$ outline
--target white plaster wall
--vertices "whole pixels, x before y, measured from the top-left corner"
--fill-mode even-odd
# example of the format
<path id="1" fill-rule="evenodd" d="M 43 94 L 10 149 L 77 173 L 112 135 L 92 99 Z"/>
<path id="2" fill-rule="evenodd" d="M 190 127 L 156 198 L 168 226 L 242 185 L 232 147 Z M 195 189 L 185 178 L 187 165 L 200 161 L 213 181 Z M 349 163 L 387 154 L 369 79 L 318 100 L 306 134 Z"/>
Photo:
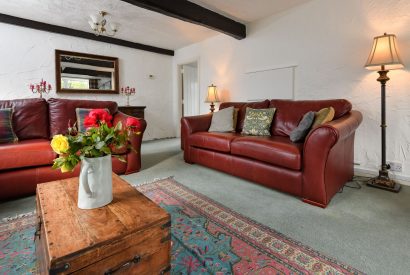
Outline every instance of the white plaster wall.
<path id="1" fill-rule="evenodd" d="M 199 67 L 201 98 L 205 100 L 206 88 L 211 82 L 217 85 L 224 101 L 238 101 L 252 98 L 252 90 L 245 90 L 245 72 L 258 68 L 277 67 L 296 64 L 295 95 L 296 99 L 346 98 L 352 102 L 354 109 L 361 111 L 365 119 L 356 133 L 355 154 L 355 162 L 360 163 L 356 168 L 357 172 L 377 173 L 381 161 L 380 136 L 380 85 L 376 80 L 378 76 L 377 72 L 368 71 L 363 67 L 371 48 L 373 37 L 386 32 L 396 34 L 404 63 L 410 66 L 410 1 L 404 0 L 344 0 L 314 0 L 280 14 L 269 17 L 249 25 L 247 39 L 240 41 L 221 35 L 178 50 L 174 58 L 174 108 L 178 111 L 179 101 L 178 81 L 176 70 L 177 65 L 195 59 L 199 60 Z M 394 173 L 397 179 L 410 180 L 410 74 L 408 70 L 396 70 L 389 73 L 390 79 L 387 89 L 387 159 L 403 162 L 403 173 Z M 208 113 L 209 104 L 201 103 L 201 113 Z M 275 98 L 275 87 L 271 87 L 271 93 L 266 93 L 266 98 Z M 177 129 L 180 114 L 176 110 L 174 117 Z"/>
<path id="2" fill-rule="evenodd" d="M 146 106 L 145 117 L 148 126 L 144 136 L 144 140 L 176 136 L 173 128 L 172 113 L 172 76 L 171 72 L 172 57 L 99 42 L 24 28 L 0 23 L 0 99 L 11 99 L 37 97 L 28 90 L 29 83 L 37 83 L 43 78 L 55 88 L 55 49 L 119 57 L 120 81 L 120 87 L 128 85 L 136 88 L 136 95 L 130 98 L 130 105 Z M 110 100 L 115 101 L 120 105 L 126 105 L 126 97 L 121 95 L 66 94 L 56 94 L 54 90 L 44 98 L 56 97 L 78 99 L 103 100 Z M 149 79 L 148 75 L 154 75 L 154 79 Z"/>

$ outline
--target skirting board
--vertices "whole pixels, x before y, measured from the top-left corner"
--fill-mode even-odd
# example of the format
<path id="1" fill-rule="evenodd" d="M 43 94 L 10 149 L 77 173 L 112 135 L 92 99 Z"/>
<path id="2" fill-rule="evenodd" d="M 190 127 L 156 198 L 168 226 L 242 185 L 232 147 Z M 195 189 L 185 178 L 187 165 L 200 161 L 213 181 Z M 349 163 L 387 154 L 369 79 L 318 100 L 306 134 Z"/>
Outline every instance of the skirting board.
<path id="1" fill-rule="evenodd" d="M 354 172 L 355 176 L 374 177 L 378 175 L 378 171 L 372 169 L 366 168 L 364 168 L 354 167 Z M 398 175 L 392 172 L 389 173 L 390 178 L 403 185 L 410 186 L 410 176 Z"/>

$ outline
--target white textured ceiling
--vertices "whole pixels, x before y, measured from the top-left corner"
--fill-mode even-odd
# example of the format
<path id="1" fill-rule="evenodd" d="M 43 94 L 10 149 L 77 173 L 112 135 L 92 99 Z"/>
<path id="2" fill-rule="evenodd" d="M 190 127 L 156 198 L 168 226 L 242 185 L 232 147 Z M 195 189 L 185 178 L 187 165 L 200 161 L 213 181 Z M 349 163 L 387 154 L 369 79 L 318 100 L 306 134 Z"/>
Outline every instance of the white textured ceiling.
<path id="1" fill-rule="evenodd" d="M 239 22 L 245 23 L 249 23 L 286 10 L 307 2 L 311 0 L 189 0 L 189 1 L 214 11 L 231 18 Z"/>
<path id="2" fill-rule="evenodd" d="M 108 21 L 113 21 L 119 23 L 119 31 L 116 37 L 122 39 L 168 49 L 177 49 L 208 38 L 219 33 L 209 29 L 137 7 L 119 0 L 88 0 L 84 1 L 74 0 L 0 0 L 0 12 L 5 14 L 89 32 L 91 31 L 88 23 L 89 15 L 94 14 L 101 10 L 109 12 Z M 228 16 L 237 21 L 246 23 L 254 21 L 289 8 L 309 0 L 191 0 L 193 2 L 224 15 Z"/>

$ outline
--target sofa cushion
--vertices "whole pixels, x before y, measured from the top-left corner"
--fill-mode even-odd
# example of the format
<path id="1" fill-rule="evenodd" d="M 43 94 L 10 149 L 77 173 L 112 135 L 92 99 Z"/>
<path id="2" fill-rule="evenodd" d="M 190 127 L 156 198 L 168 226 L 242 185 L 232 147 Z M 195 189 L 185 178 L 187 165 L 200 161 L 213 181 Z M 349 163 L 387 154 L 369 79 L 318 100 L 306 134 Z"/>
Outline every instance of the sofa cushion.
<path id="1" fill-rule="evenodd" d="M 16 142 L 19 140 L 18 139 L 14 132 L 12 125 L 12 117 L 13 109 L 11 108 L 2 108 L 4 109 L 0 109 L 0 144 L 3 143 L 9 143 Z"/>
<path id="2" fill-rule="evenodd" d="M 200 148 L 209 149 L 222 152 L 230 152 L 231 148 L 230 144 L 232 140 L 240 136 L 240 134 L 234 133 L 227 133 L 207 132 L 198 132 L 189 136 L 189 145 Z"/>
<path id="3" fill-rule="evenodd" d="M 117 111 L 117 103 L 112 101 L 102 101 L 80 100 L 59 99 L 55 98 L 48 99 L 49 108 L 50 124 L 50 138 L 57 134 L 67 134 L 68 124 L 73 125 L 76 121 L 76 108 L 101 109 L 107 108 L 111 114 L 115 114 Z"/>
<path id="4" fill-rule="evenodd" d="M 252 135 L 259 136 L 270 136 L 270 128 L 275 111 L 275 108 L 261 109 L 254 109 L 247 107 L 246 110 L 246 114 L 242 134 Z"/>
<path id="5" fill-rule="evenodd" d="M 230 132 L 234 131 L 233 121 L 234 119 L 234 107 L 232 106 L 233 107 L 226 108 L 213 113 L 212 118 L 211 124 L 209 129 L 208 132 Z"/>
<path id="6" fill-rule="evenodd" d="M 219 108 L 220 110 L 226 108 L 233 106 L 234 108 L 238 108 L 239 109 L 237 118 L 236 131 L 236 132 L 241 133 L 243 128 L 245 118 L 246 110 L 247 107 L 255 109 L 261 109 L 268 108 L 271 101 L 267 100 L 263 100 L 265 101 L 255 102 L 248 102 L 250 103 L 242 102 L 231 102 L 221 103 Z"/>
<path id="7" fill-rule="evenodd" d="M 305 138 L 312 126 L 313 122 L 315 118 L 315 112 L 311 111 L 305 114 L 302 119 L 299 123 L 297 127 L 290 133 L 290 140 L 293 142 L 300 142 L 304 141 Z"/>
<path id="8" fill-rule="evenodd" d="M 5 144 L 0 145 L 0 154 L 2 157 L 2 161 L 0 161 L 0 170 L 35 166 L 48 165 L 52 164 L 57 155 L 52 149 L 50 145 L 50 141 L 47 139 L 33 139 L 29 140 L 24 140 L 17 143 Z"/>
<path id="9" fill-rule="evenodd" d="M 344 99 L 335 99 L 331 100 L 304 100 L 300 101 L 286 100 L 270 100 L 270 107 L 277 109 L 272 123 L 271 132 L 272 136 L 276 135 L 285 136 L 289 136 L 292 130 L 297 127 L 298 123 L 302 118 L 304 114 L 310 111 L 316 112 L 323 108 L 329 107 L 333 107 L 335 111 L 334 119 L 340 118 L 342 116 L 350 112 L 352 108 L 352 106 L 350 102 Z"/>
<path id="10" fill-rule="evenodd" d="M 315 118 L 313 124 L 312 123 L 312 128 L 314 128 L 328 122 L 332 121 L 334 117 L 335 111 L 333 107 L 327 107 L 329 108 L 324 108 L 315 113 Z"/>
<path id="11" fill-rule="evenodd" d="M 266 137 L 257 137 L 253 136 L 251 137 L 238 137 L 233 140 L 231 144 L 231 154 L 242 156 L 265 162 L 290 169 L 295 170 L 300 170 L 302 166 L 302 154 L 303 144 L 296 144 L 291 142 L 289 138 L 280 136 Z"/>
<path id="12" fill-rule="evenodd" d="M 44 99 L 36 98 L 31 99 L 0 100 L 0 108 L 13 108 L 13 129 L 19 140 L 45 138 L 45 139 L 49 137 L 49 129 L 48 110 L 47 103 Z"/>

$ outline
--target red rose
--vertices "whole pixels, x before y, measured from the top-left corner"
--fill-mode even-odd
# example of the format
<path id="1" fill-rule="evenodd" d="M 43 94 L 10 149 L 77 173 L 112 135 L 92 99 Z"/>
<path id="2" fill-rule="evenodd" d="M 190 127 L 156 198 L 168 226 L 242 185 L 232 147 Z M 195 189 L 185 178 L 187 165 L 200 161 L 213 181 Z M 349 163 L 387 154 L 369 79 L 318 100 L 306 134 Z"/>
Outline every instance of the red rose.
<path id="1" fill-rule="evenodd" d="M 137 119 L 133 117 L 128 117 L 126 121 L 126 126 L 127 128 L 131 128 L 135 131 L 140 129 L 141 125 L 140 121 Z"/>
<path id="2" fill-rule="evenodd" d="M 87 116 L 86 118 L 85 116 L 84 122 L 84 126 L 87 128 L 94 127 L 98 127 L 97 120 L 97 119 L 93 117 Z"/>
<path id="3" fill-rule="evenodd" d="M 104 123 L 108 125 L 106 126 L 112 127 L 112 121 L 111 123 L 112 117 L 105 109 L 93 109 L 95 110 L 91 110 L 88 116 L 89 117 L 95 120 L 97 123 L 102 124 Z"/>

